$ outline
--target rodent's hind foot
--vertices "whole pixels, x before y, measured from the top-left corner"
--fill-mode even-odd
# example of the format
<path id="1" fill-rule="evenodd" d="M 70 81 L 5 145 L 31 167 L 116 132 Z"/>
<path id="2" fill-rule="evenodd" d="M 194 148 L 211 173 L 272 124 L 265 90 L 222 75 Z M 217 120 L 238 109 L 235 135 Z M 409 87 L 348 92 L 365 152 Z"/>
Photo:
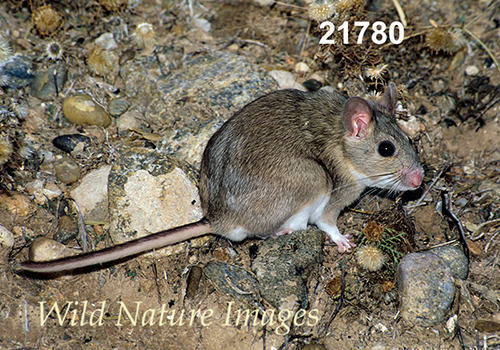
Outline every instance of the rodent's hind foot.
<path id="1" fill-rule="evenodd" d="M 289 228 L 284 228 L 286 229 L 283 229 L 275 233 L 274 236 L 281 236 L 291 234 L 295 231 L 294 230 Z"/>
<path id="2" fill-rule="evenodd" d="M 348 234 L 346 235 L 341 235 L 334 240 L 333 240 L 338 247 L 338 252 L 341 253 L 347 252 L 347 253 L 351 252 L 351 248 L 353 248 L 357 245 L 349 240 L 353 238 Z"/>

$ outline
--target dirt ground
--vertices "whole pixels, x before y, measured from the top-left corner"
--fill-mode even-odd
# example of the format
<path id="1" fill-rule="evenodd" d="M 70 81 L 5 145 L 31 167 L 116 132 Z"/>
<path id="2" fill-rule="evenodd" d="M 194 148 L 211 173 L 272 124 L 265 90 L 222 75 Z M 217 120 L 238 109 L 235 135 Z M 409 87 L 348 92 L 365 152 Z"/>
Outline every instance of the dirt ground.
<path id="1" fill-rule="evenodd" d="M 339 255 L 335 246 L 324 245 L 324 262 L 308 278 L 310 306 L 327 303 L 330 311 L 320 310 L 319 317 L 328 318 L 342 297 L 342 307 L 325 333 L 314 327 L 288 331 L 289 349 L 300 349 L 307 344 L 321 344 L 328 349 L 500 349 L 500 150 L 500 67 L 494 65 L 500 54 L 500 2 L 496 0 L 437 2 L 429 0 L 400 1 L 399 13 L 394 2 L 378 0 L 359 5 L 355 0 L 339 1 L 346 8 L 360 5 L 354 11 L 339 11 L 338 23 L 360 21 L 392 23 L 401 20 L 403 11 L 407 22 L 402 44 L 373 44 L 369 29 L 362 44 L 353 43 L 360 28 L 349 30 L 350 45 L 341 44 L 343 34 L 333 33 L 337 45 L 318 44 L 325 31 L 309 18 L 305 1 L 284 1 L 261 7 L 249 1 L 204 1 L 138 0 L 119 6 L 120 1 L 9 0 L 0 4 L 1 33 L 8 37 L 15 51 L 31 57 L 36 69 L 53 63 L 43 49 L 50 40 L 58 41 L 64 49 L 63 58 L 75 78 L 66 85 L 84 85 L 88 76 L 94 77 L 101 87 L 123 84 L 116 72 L 101 76 L 90 70 L 86 62 L 95 38 L 108 31 L 115 18 L 120 18 L 132 30 L 141 22 L 150 22 L 155 29 L 155 45 L 164 45 L 180 39 L 190 43 L 186 52 L 208 48 L 235 52 L 268 70 L 292 71 L 301 83 L 313 78 L 349 94 L 363 86 L 367 93 L 381 92 L 388 81 L 396 83 L 405 112 L 398 116 L 406 123 L 426 170 L 423 189 L 429 189 L 420 203 L 408 214 L 417 197 L 395 200 L 368 194 L 340 216 L 339 229 L 360 241 L 366 223 L 374 220 L 386 228 L 401 215 L 409 228 L 406 251 L 421 251 L 442 244 L 460 245 L 458 229 L 440 210 L 443 192 L 450 195 L 452 209 L 463 226 L 470 255 L 469 277 L 462 283 L 449 316 L 457 315 L 459 330 L 448 333 L 445 323 L 426 328 L 409 325 L 398 317 L 393 265 L 381 272 L 365 273 L 355 264 L 354 254 Z M 202 266 L 211 261 L 223 261 L 249 269 L 252 240 L 236 245 L 214 235 L 206 246 L 161 259 L 139 257 L 109 267 L 57 278 L 16 275 L 11 268 L 12 260 L 26 260 L 29 242 L 38 235 L 52 235 L 58 227 L 60 198 L 38 205 L 24 186 L 39 176 L 41 158 L 15 154 L 0 170 L 0 223 L 17 235 L 14 248 L 2 250 L 0 270 L 0 348 L 23 349 L 277 349 L 285 343 L 284 332 L 260 327 L 236 325 L 227 315 L 234 299 L 221 293 L 204 277 L 192 296 L 186 297 L 188 270 L 195 265 Z M 0 93 L 1 104 L 15 111 L 18 105 L 29 111 L 17 125 L 1 125 L 11 138 L 28 135 L 32 143 L 57 153 L 51 142 L 56 135 L 84 132 L 117 150 L 131 146 L 154 147 L 154 140 L 112 129 L 74 127 L 58 112 L 68 88 L 52 101 L 41 102 L 23 88 Z M 101 164 L 113 162 L 113 153 L 102 149 L 80 160 L 83 175 Z M 53 30 L 32 15 L 45 4 L 62 13 L 63 20 Z M 155 120 L 144 120 L 142 132 L 161 133 L 169 129 Z M 106 236 L 108 223 L 92 223 L 90 237 Z M 346 292 L 330 291 L 339 282 L 341 267 L 345 273 Z M 119 55 L 134 47 L 133 42 L 126 37 L 120 41 Z M 194 24 L 197 17 L 212 25 L 207 33 Z M 66 198 L 73 185 L 56 182 Z M 135 49 L 135 55 L 153 55 L 152 49 Z M 47 314 L 56 304 L 61 309 L 61 317 Z M 100 249 L 112 243 L 106 238 L 96 245 Z M 309 67 L 308 72 L 296 68 L 301 61 Z M 132 324 L 136 310 L 139 316 L 137 325 Z M 182 325 L 178 320 L 182 311 L 186 316 Z M 162 307 L 165 316 L 159 325 Z M 318 345 L 307 349 L 324 349 Z M 126 318 L 124 307 L 131 313 Z"/>

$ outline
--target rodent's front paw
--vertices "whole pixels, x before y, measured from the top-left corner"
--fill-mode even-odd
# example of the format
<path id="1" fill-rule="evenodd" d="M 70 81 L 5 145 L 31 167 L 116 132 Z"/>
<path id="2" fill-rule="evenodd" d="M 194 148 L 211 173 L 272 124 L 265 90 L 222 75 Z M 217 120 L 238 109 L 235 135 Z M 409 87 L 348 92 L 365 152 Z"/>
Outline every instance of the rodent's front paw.
<path id="1" fill-rule="evenodd" d="M 337 237 L 335 237 L 334 242 L 337 244 L 339 253 L 350 252 L 352 247 L 353 248 L 357 245 L 349 240 L 349 239 L 353 238 L 349 235 L 340 235 Z"/>

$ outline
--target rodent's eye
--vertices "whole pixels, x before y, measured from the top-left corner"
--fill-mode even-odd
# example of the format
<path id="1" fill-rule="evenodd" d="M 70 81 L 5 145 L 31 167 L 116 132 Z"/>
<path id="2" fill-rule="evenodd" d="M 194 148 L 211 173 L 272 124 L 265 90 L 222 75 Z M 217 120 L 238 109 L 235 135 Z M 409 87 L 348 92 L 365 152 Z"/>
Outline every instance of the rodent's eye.
<path id="1" fill-rule="evenodd" d="M 378 146 L 378 153 L 383 157 L 389 157 L 394 155 L 396 151 L 395 147 L 392 142 L 388 141 L 382 141 Z"/>

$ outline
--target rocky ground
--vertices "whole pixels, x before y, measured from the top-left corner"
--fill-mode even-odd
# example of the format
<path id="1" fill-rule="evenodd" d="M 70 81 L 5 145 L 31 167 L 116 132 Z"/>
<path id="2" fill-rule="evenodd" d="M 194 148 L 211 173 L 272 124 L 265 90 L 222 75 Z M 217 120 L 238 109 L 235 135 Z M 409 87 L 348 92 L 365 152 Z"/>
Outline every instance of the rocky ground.
<path id="1" fill-rule="evenodd" d="M 399 2 L 343 0 L 309 10 L 305 1 L 267 3 L 246 1 L 45 1 L 7 1 L 0 4 L 0 224 L 1 251 L 0 304 L 0 348 L 83 349 L 91 348 L 206 349 L 393 349 L 500 349 L 500 203 L 500 131 L 499 2 L 494 0 L 442 2 L 424 0 Z M 369 271 L 359 263 L 358 253 L 338 254 L 336 246 L 323 243 L 323 234 L 317 230 L 264 241 L 249 240 L 235 244 L 214 235 L 107 266 L 56 277 L 15 274 L 13 262 L 28 259 L 28 246 L 39 235 L 63 242 L 62 254 L 75 254 L 86 244 L 92 249 L 101 249 L 126 239 L 130 232 L 141 235 L 196 220 L 201 216 L 196 188 L 201 153 L 210 135 L 234 112 L 255 98 L 281 87 L 308 89 L 331 86 L 348 96 L 372 96 L 382 93 L 390 80 L 396 84 L 400 102 L 398 123 L 412 137 L 426 171 L 423 188 L 412 196 L 388 199 L 384 193 L 367 193 L 340 216 L 339 228 L 361 246 L 371 243 L 381 249 L 386 261 L 379 270 Z M 454 297 L 441 321 L 423 326 L 399 313 L 404 298 L 397 288 L 395 274 L 402 255 L 444 246 L 468 252 L 466 276 L 454 279 Z M 300 317 L 263 327 L 261 318 L 242 326 L 236 312 L 260 308 L 269 312 L 280 305 L 283 310 L 290 306 Z M 353 27 L 355 21 L 405 22 L 404 40 L 397 44 L 398 35 L 385 39 L 370 27 L 358 45 L 361 27 Z M 328 18 L 337 28 L 345 22 L 351 26 L 330 35 L 318 23 Z M 293 270 L 280 270 L 282 261 L 294 260 Z M 293 292 L 275 287 L 281 284 L 298 286 Z M 430 306 L 438 299 L 436 294 L 426 294 Z M 335 40 L 335 44 L 320 44 L 321 39 Z"/>

